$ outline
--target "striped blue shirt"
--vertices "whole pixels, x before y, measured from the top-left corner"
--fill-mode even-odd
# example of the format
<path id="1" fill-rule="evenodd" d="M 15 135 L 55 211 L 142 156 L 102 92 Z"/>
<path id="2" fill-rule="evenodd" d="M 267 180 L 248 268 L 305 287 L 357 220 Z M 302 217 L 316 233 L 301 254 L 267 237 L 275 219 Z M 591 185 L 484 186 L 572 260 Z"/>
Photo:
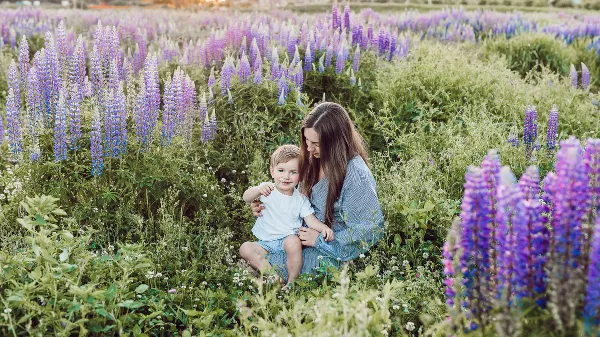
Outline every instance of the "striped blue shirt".
<path id="1" fill-rule="evenodd" d="M 313 273 L 316 267 L 323 263 L 339 267 L 341 262 L 352 260 L 367 250 L 383 236 L 383 216 L 376 190 L 376 182 L 369 168 L 360 156 L 356 156 L 349 161 L 340 196 L 334 204 L 334 221 L 332 225 L 335 235 L 334 241 L 326 242 L 320 233 L 313 247 L 304 247 L 303 252 L 303 262 L 302 273 Z M 315 215 L 319 220 L 324 221 L 328 184 L 327 178 L 323 178 L 313 186 L 312 193 L 310 200 L 315 211 Z M 271 254 L 267 257 L 271 265 L 278 269 L 287 280 L 286 255 L 284 251 Z"/>

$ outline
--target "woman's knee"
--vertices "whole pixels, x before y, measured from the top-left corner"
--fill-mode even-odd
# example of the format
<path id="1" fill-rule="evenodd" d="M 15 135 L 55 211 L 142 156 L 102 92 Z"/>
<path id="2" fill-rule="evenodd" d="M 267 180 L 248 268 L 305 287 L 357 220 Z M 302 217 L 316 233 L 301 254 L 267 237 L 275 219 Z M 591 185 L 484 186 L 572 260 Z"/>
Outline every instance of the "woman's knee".
<path id="1" fill-rule="evenodd" d="M 291 250 L 301 250 L 302 246 L 300 238 L 296 235 L 290 235 L 284 239 L 283 246 L 286 251 Z"/>

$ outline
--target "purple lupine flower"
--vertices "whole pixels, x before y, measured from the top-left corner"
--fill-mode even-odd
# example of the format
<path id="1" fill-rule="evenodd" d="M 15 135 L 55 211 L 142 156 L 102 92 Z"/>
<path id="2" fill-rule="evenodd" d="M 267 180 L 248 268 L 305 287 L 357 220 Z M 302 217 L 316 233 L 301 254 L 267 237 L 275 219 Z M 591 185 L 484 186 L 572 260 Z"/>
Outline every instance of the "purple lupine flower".
<path id="1" fill-rule="evenodd" d="M 392 61 L 392 60 L 396 53 L 397 45 L 397 38 L 398 40 L 397 34 L 393 34 L 391 38 L 389 55 L 388 60 L 388 61 Z"/>
<path id="2" fill-rule="evenodd" d="M 300 89 L 297 88 L 296 91 L 296 98 L 297 96 L 296 104 L 301 107 L 303 107 L 305 106 L 303 102 L 302 101 L 302 97 Z"/>
<path id="3" fill-rule="evenodd" d="M 262 59 L 259 55 L 255 60 L 253 65 L 254 75 L 253 82 L 257 85 L 261 85 L 262 83 L 263 78 L 262 73 Z"/>
<path id="4" fill-rule="evenodd" d="M 517 284 L 516 295 L 518 300 L 525 298 L 535 298 L 539 306 L 544 307 L 546 301 L 545 297 L 546 287 L 545 281 L 546 277 L 545 268 L 547 260 L 548 244 L 548 233 L 543 215 L 543 206 L 540 201 L 539 196 L 539 173 L 537 167 L 531 166 L 521 178 L 519 182 L 520 189 L 524 196 L 523 204 L 524 208 L 524 213 L 521 218 L 521 222 L 515 223 L 515 232 L 518 238 L 515 251 L 517 252 L 517 268 L 516 272 L 517 280 Z"/>
<path id="5" fill-rule="evenodd" d="M 229 55 L 226 59 L 221 71 L 221 88 L 222 96 L 225 96 L 227 94 L 227 90 L 231 88 L 231 78 L 235 71 L 235 67 L 232 60 L 230 56 Z"/>
<path id="6" fill-rule="evenodd" d="M 206 93 L 204 92 L 200 100 L 199 107 L 199 119 L 200 121 L 204 121 L 208 113 L 208 107 L 206 97 Z"/>
<path id="7" fill-rule="evenodd" d="M 349 31 L 351 30 L 350 15 L 350 7 L 348 3 L 347 3 L 344 8 L 344 28 L 345 28 Z"/>
<path id="8" fill-rule="evenodd" d="M 54 152 L 55 162 L 59 162 L 67 159 L 67 136 L 66 132 L 67 128 L 67 110 L 64 93 L 61 91 L 59 95 L 58 108 L 54 116 Z"/>
<path id="9" fill-rule="evenodd" d="M 576 88 L 577 88 L 578 80 L 578 74 L 573 64 L 571 64 L 570 67 L 570 73 L 571 87 Z"/>
<path id="10" fill-rule="evenodd" d="M 503 167 L 499 175 L 501 182 L 498 187 L 497 200 L 497 211 L 495 217 L 495 221 L 497 225 L 494 239 L 497 243 L 492 246 L 497 254 L 497 258 L 496 262 L 497 268 L 495 278 L 496 276 L 496 296 L 510 307 L 513 294 L 516 288 L 516 281 L 515 276 L 516 270 L 516 256 L 515 251 L 517 243 L 516 236 L 516 228 L 523 219 L 523 195 L 515 183 L 515 178 L 509 167 Z"/>
<path id="11" fill-rule="evenodd" d="M 288 87 L 286 79 L 286 78 L 283 73 L 278 81 L 278 92 L 279 96 L 280 98 L 282 93 L 285 100 L 287 97 L 288 91 Z"/>
<path id="12" fill-rule="evenodd" d="M 301 91 L 304 81 L 304 73 L 303 71 L 302 62 L 301 62 L 297 64 L 296 67 L 293 79 L 298 91 Z"/>
<path id="13" fill-rule="evenodd" d="M 92 85 L 92 91 L 96 98 L 98 106 L 103 106 L 103 98 L 104 94 L 103 90 L 104 84 L 104 78 L 102 66 L 102 56 L 96 45 L 94 45 L 90 57 L 90 81 Z"/>
<path id="14" fill-rule="evenodd" d="M 519 147 L 518 130 L 516 125 L 514 125 L 510 128 L 512 129 L 509 131 L 508 139 L 507 139 L 510 144 L 515 147 Z"/>
<path id="15" fill-rule="evenodd" d="M 29 64 L 29 48 L 27 39 L 25 35 L 23 35 L 19 45 L 19 56 L 18 56 L 20 76 L 20 82 L 23 88 L 25 88 L 27 82 L 29 69 L 30 65 Z"/>
<path id="16" fill-rule="evenodd" d="M 71 57 L 70 63 L 69 76 L 71 83 L 77 83 L 81 94 L 84 90 L 84 79 L 86 75 L 86 70 L 85 47 L 83 37 L 80 35 L 77 40 L 77 43 Z"/>
<path id="17" fill-rule="evenodd" d="M 495 226 L 493 222 L 496 218 L 496 213 L 498 209 L 497 202 L 497 188 L 500 183 L 500 175 L 501 165 L 498 153 L 496 150 L 490 150 L 482 162 L 481 167 L 485 184 L 487 189 L 486 199 L 490 206 L 488 215 L 492 221 L 489 227 L 490 242 L 489 245 L 491 248 L 489 252 L 490 261 L 489 262 L 489 271 L 493 287 L 494 278 L 497 272 L 496 263 L 496 251 L 494 248 L 496 245 L 496 239 Z"/>
<path id="18" fill-rule="evenodd" d="M 553 105 L 551 110 L 549 114 L 547 130 L 546 145 L 548 151 L 552 151 L 555 149 L 557 140 L 558 115 L 558 110 L 556 105 Z"/>
<path id="19" fill-rule="evenodd" d="M 479 324 L 486 325 L 487 321 L 486 313 L 489 309 L 489 287 L 490 277 L 489 268 L 490 224 L 493 220 L 490 216 L 491 210 L 491 202 L 487 199 L 488 189 L 482 168 L 469 167 L 466 175 L 465 190 L 461 208 L 461 224 L 462 232 L 460 244 L 463 252 L 460 261 L 460 268 L 463 275 L 464 295 L 466 301 L 465 305 Z"/>
<path id="20" fill-rule="evenodd" d="M 21 111 L 21 99 L 20 82 L 20 78 L 17 70 L 17 66 L 14 60 L 11 60 L 8 70 L 7 76 L 8 88 L 13 90 L 14 98 L 13 96 L 16 111 Z"/>
<path id="21" fill-rule="evenodd" d="M 350 68 L 350 82 L 351 86 L 355 86 L 356 84 L 356 78 L 354 72 L 352 68 Z"/>
<path id="22" fill-rule="evenodd" d="M 40 80 L 39 80 L 37 67 L 34 66 L 29 70 L 27 82 L 27 92 L 26 99 L 27 107 L 28 133 L 31 138 L 32 145 L 39 143 L 39 138 L 40 128 L 43 127 L 42 122 L 43 113 L 42 96 L 42 92 L 40 86 Z M 31 151 L 33 157 L 37 157 L 34 160 L 39 156 L 34 156 L 33 153 L 39 153 L 39 144 L 37 151 Z"/>
<path id="23" fill-rule="evenodd" d="M 211 136 L 211 128 L 210 130 L 211 124 L 209 114 L 206 114 L 204 122 L 202 126 L 202 130 L 201 134 L 202 138 L 202 142 L 205 143 L 209 141 Z"/>
<path id="24" fill-rule="evenodd" d="M 103 158 L 102 133 L 101 124 L 101 116 L 97 105 L 94 109 L 93 119 L 92 120 L 90 141 L 91 143 L 91 152 L 92 168 L 91 172 L 92 176 L 97 177 L 101 175 L 104 167 Z"/>
<path id="25" fill-rule="evenodd" d="M 214 140 L 216 137 L 217 126 L 217 122 L 216 115 L 214 107 L 211 115 L 209 128 L 210 134 L 209 140 Z"/>
<path id="26" fill-rule="evenodd" d="M 330 43 L 327 48 L 324 65 L 325 67 L 329 67 L 331 64 L 333 56 L 333 52 L 334 53 L 332 44 Z"/>
<path id="27" fill-rule="evenodd" d="M 212 67 L 211 70 L 210 75 L 208 81 L 208 87 L 211 87 L 215 85 L 216 84 L 216 80 L 214 72 L 215 67 Z"/>
<path id="28" fill-rule="evenodd" d="M 581 86 L 583 90 L 587 90 L 590 84 L 590 74 L 589 70 L 585 64 L 583 63 L 581 63 L 581 73 L 582 71 L 581 80 Z"/>
<path id="29" fill-rule="evenodd" d="M 8 95 L 6 99 L 6 127 L 8 136 L 9 146 L 10 151 L 12 155 L 12 159 L 19 162 L 22 156 L 23 148 L 23 139 L 21 131 L 20 120 L 20 112 L 16 103 L 16 98 L 13 89 L 9 87 Z"/>
<path id="30" fill-rule="evenodd" d="M 173 82 L 169 78 L 165 84 L 164 95 L 163 94 L 164 107 L 163 111 L 162 132 L 162 142 L 161 142 L 163 146 L 169 146 L 171 143 L 174 135 L 176 112 L 176 99 L 173 86 Z"/>
<path id="31" fill-rule="evenodd" d="M 337 4 L 334 3 L 332 6 L 332 22 L 331 27 L 334 31 L 335 30 L 342 24 L 336 20 L 338 20 L 338 9 Z"/>
<path id="32" fill-rule="evenodd" d="M 549 292 L 549 305 L 559 326 L 567 328 L 573 327 L 575 311 L 578 306 L 578 299 L 568 298 L 574 293 L 579 293 L 582 289 L 581 247 L 582 237 L 582 223 L 589 211 L 590 204 L 588 199 L 589 179 L 584 165 L 582 152 L 579 141 L 573 137 L 560 142 L 560 149 L 556 155 L 556 175 L 544 189 L 549 191 L 551 210 L 551 224 L 553 240 L 551 244 L 551 252 L 548 271 L 548 284 L 552 291 Z"/>
<path id="33" fill-rule="evenodd" d="M 322 54 L 320 58 L 319 59 L 317 70 L 319 73 L 323 73 L 325 71 L 324 62 L 325 54 Z"/>
<path id="34" fill-rule="evenodd" d="M 524 124 L 524 134 L 523 139 L 525 147 L 525 155 L 527 160 L 529 160 L 533 151 L 534 147 L 534 143 L 537 139 L 537 112 L 535 106 L 527 106 L 526 108 Z"/>
<path id="35" fill-rule="evenodd" d="M 584 310 L 583 315 L 585 326 L 586 335 L 594 333 L 598 331 L 598 327 L 600 323 L 600 289 L 597 284 L 600 284 L 600 217 L 596 217 L 595 224 L 595 230 L 593 236 L 589 260 L 589 267 L 587 275 L 587 285 Z"/>
<path id="36" fill-rule="evenodd" d="M 310 72 L 312 69 L 312 63 L 314 59 L 310 48 L 310 43 L 307 43 L 305 54 L 304 65 L 304 71 Z"/>
<path id="37" fill-rule="evenodd" d="M 56 37 L 55 41 L 56 51 L 59 67 L 62 70 L 66 69 L 67 54 L 66 27 L 64 21 L 65 20 L 61 20 L 56 30 Z"/>
<path id="38" fill-rule="evenodd" d="M 253 37 L 249 54 L 250 58 L 249 60 L 252 65 L 254 65 L 257 58 L 258 57 L 260 57 L 260 50 L 257 43 L 256 38 L 257 37 Z"/>
<path id="39" fill-rule="evenodd" d="M 587 139 L 586 142 L 584 156 L 584 166 L 589 178 L 589 194 L 588 198 L 589 206 L 589 210 L 583 231 L 582 256 L 582 262 L 584 273 L 587 272 L 588 264 L 589 266 L 590 251 L 592 244 L 591 240 L 594 234 L 594 228 L 592 225 L 597 217 L 598 211 L 600 208 L 600 139 Z"/>
<path id="40" fill-rule="evenodd" d="M 285 103 L 285 93 L 283 88 L 280 89 L 280 94 L 278 100 L 278 105 L 284 105 Z"/>
<path id="41" fill-rule="evenodd" d="M 242 56 L 239 62 L 239 69 L 238 76 L 240 80 L 240 83 L 244 83 L 247 81 L 251 74 L 251 70 L 250 65 L 248 58 L 246 54 L 242 54 Z"/>
<path id="42" fill-rule="evenodd" d="M 343 50 L 341 47 L 337 55 L 336 60 L 335 72 L 338 74 L 342 74 L 344 66 L 345 60 Z"/>
<path id="43" fill-rule="evenodd" d="M 353 57 L 352 68 L 356 74 L 358 72 L 360 60 L 360 49 L 358 46 L 355 49 L 354 55 Z"/>
<path id="44" fill-rule="evenodd" d="M 72 83 L 71 90 L 68 101 L 69 128 L 70 137 L 69 148 L 72 150 L 76 150 L 80 147 L 78 143 L 81 136 L 81 113 L 80 104 L 82 100 L 81 92 L 77 83 Z"/>
<path id="45" fill-rule="evenodd" d="M 136 103 L 136 128 L 137 138 L 144 152 L 150 144 L 157 120 L 160 106 L 160 92 L 158 74 L 158 63 L 156 54 L 152 54 L 146 59 L 144 67 L 144 77 Z"/>

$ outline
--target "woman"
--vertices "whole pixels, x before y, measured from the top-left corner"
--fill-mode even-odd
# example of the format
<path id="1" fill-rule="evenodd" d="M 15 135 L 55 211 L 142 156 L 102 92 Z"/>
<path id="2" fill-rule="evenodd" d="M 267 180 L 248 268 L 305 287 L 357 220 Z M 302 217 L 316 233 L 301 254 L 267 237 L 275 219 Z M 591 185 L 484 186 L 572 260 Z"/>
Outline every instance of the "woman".
<path id="1" fill-rule="evenodd" d="M 314 108 L 304 119 L 301 131 L 302 136 L 300 174 L 300 191 L 309 197 L 315 211 L 315 216 L 334 230 L 334 241 L 326 242 L 320 233 L 307 227 L 301 227 L 298 235 L 304 247 L 302 273 L 311 273 L 322 263 L 338 267 L 340 263 L 354 259 L 367 250 L 383 236 L 383 217 L 376 191 L 376 183 L 368 166 L 366 151 L 362 138 L 355 129 L 350 117 L 343 107 L 335 103 L 325 102 Z M 284 252 L 266 256 L 269 262 L 274 267 L 287 279 L 286 270 L 286 256 Z M 258 201 L 251 204 L 253 215 L 259 216 L 263 207 Z"/>

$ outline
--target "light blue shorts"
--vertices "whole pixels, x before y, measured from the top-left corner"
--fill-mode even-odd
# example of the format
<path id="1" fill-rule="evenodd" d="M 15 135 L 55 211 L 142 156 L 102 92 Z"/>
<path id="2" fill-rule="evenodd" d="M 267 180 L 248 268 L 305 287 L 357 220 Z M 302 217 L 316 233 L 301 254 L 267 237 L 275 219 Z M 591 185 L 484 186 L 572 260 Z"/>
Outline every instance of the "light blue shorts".
<path id="1" fill-rule="evenodd" d="M 266 250 L 269 254 L 277 252 L 284 251 L 283 241 L 289 236 L 295 235 L 297 234 L 291 234 L 287 236 L 279 239 L 267 241 L 259 240 L 257 241 L 258 245 L 259 245 Z"/>

